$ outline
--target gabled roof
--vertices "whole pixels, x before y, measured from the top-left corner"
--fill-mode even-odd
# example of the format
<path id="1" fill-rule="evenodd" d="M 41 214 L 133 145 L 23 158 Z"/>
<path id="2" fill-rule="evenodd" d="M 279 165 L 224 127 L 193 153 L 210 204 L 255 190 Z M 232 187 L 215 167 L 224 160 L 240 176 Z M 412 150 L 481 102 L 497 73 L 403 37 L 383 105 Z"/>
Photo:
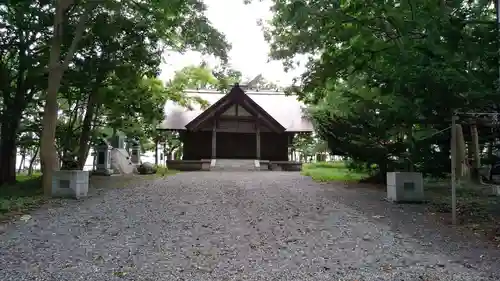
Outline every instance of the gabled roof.
<path id="1" fill-rule="evenodd" d="M 196 130 L 200 124 L 210 117 L 222 113 L 229 108 L 232 104 L 238 104 L 244 107 L 251 112 L 255 116 L 261 116 L 260 121 L 261 120 L 265 123 L 271 128 L 278 132 L 284 132 L 286 128 L 284 127 L 277 121 L 267 112 L 247 95 L 245 93 L 239 86 L 240 85 L 236 84 L 227 95 L 224 96 L 188 123 L 185 127 L 190 130 Z"/>
<path id="2" fill-rule="evenodd" d="M 286 132 L 313 132 L 313 127 L 311 121 L 304 116 L 303 112 L 304 104 L 297 100 L 296 96 L 286 96 L 283 92 L 265 91 L 245 91 L 244 93 L 251 101 L 257 105 L 284 128 Z M 165 130 L 187 130 L 186 126 L 205 111 L 196 104 L 191 110 L 181 106 L 169 100 L 165 106 L 165 118 L 158 128 Z M 210 107 L 214 105 L 226 96 L 228 96 L 215 90 L 186 90 L 186 95 L 193 97 L 197 97 L 201 98 L 209 103 Z"/>

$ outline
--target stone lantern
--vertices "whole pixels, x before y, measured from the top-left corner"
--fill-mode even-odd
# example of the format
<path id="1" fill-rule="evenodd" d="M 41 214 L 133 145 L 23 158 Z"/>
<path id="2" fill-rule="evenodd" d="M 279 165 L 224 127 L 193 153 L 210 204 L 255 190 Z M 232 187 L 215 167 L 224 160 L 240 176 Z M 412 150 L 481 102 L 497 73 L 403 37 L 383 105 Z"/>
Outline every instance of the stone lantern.
<path id="1" fill-rule="evenodd" d="M 104 175 L 108 176 L 114 173 L 111 167 L 111 147 L 105 140 L 101 140 L 95 148 L 97 159 L 96 168 L 93 173 L 93 174 L 100 175 Z"/>
<path id="2" fill-rule="evenodd" d="M 140 143 L 136 140 L 131 140 L 130 145 L 131 143 L 131 155 L 130 159 L 133 165 L 138 166 L 140 165 L 140 156 L 141 148 Z"/>

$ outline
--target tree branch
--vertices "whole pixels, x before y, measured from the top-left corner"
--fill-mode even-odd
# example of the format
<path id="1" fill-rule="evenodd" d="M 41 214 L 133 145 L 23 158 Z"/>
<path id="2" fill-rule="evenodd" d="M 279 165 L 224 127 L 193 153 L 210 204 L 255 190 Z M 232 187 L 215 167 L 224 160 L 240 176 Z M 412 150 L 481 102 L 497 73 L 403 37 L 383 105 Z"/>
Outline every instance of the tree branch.
<path id="1" fill-rule="evenodd" d="M 94 8 L 96 4 L 92 4 L 92 6 L 87 9 L 84 9 L 84 11 L 80 18 L 80 19 L 76 28 L 75 35 L 73 39 L 69 49 L 61 66 L 62 70 L 66 69 L 68 66 L 76 50 L 77 46 L 83 35 L 83 33 L 85 29 L 85 25 L 89 16 L 91 12 Z"/>

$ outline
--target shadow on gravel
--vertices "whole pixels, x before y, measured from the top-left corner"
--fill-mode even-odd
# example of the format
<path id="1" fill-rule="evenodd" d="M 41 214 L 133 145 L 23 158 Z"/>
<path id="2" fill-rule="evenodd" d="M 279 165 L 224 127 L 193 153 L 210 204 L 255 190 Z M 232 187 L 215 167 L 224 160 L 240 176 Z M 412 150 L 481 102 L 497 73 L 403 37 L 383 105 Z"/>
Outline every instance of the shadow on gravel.
<path id="1" fill-rule="evenodd" d="M 500 258 L 500 246 L 487 242 L 485 238 L 459 226 L 454 227 L 447 223 L 449 214 L 437 214 L 432 212 L 427 204 L 399 204 L 391 203 L 385 200 L 386 193 L 385 189 L 366 184 L 355 184 L 330 183 L 323 184 L 326 194 L 331 198 L 363 214 L 374 223 L 386 225 L 394 232 L 414 238 L 424 249 L 445 254 L 454 258 L 454 262 L 460 263 L 469 268 L 485 267 L 496 270 L 500 274 L 499 262 Z"/>
<path id="2" fill-rule="evenodd" d="M 2 188 L 0 195 L 0 224 L 14 220 L 25 214 L 30 214 L 39 210 L 43 210 L 60 207 L 65 204 L 72 204 L 72 201 L 77 201 L 76 199 L 68 198 L 54 198 L 48 199 L 43 196 L 43 191 L 41 188 L 39 178 L 34 178 L 24 182 L 15 186 Z M 107 192 L 116 188 L 125 188 L 135 186 L 147 182 L 161 178 L 160 175 L 125 175 L 121 176 L 91 176 L 88 197 L 79 200 L 88 200 L 93 197 L 98 197 L 102 196 Z"/>

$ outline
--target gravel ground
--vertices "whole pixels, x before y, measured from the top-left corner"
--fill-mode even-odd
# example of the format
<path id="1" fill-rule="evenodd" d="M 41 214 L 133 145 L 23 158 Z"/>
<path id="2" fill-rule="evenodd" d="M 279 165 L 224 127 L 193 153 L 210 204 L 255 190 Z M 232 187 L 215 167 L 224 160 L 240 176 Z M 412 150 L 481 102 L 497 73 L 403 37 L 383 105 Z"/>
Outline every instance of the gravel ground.
<path id="1" fill-rule="evenodd" d="M 0 228 L 0 280 L 88 280 L 301 280 L 406 280 L 500 280 L 498 251 L 469 241 L 461 243 L 457 237 L 428 228 L 430 223 L 418 217 L 418 209 L 403 212 L 377 199 L 377 193 L 349 190 L 339 186 L 317 184 L 297 173 L 277 172 L 197 172 L 179 174 L 168 178 L 148 181 L 134 187 L 110 189 L 80 201 L 65 200 L 58 205 L 36 211 L 28 222 L 18 221 Z M 464 255 L 480 255 L 475 261 Z"/>

